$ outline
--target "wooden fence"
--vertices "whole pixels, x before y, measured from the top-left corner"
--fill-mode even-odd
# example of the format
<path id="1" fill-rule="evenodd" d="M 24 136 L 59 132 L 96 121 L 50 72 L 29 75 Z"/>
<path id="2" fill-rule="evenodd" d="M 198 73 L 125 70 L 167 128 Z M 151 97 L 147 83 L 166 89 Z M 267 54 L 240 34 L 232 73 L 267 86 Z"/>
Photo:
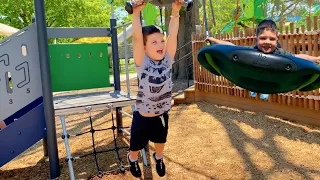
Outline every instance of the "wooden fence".
<path id="1" fill-rule="evenodd" d="M 292 91 L 292 92 L 269 95 L 267 100 L 260 99 L 260 94 L 258 93 L 256 97 L 251 97 L 249 91 L 238 87 L 223 77 L 215 76 L 204 68 L 202 68 L 197 59 L 197 52 L 207 44 L 204 41 L 206 35 L 198 34 L 192 34 L 192 40 L 194 71 L 194 84 L 195 91 L 209 92 L 231 96 L 250 99 L 260 101 L 266 101 L 270 103 L 274 103 L 304 108 L 307 108 L 314 111 L 319 111 L 319 104 L 320 98 L 319 93 L 319 89 L 307 92 Z M 288 27 L 283 28 L 280 24 L 279 31 L 279 41 L 283 49 L 284 49 L 295 54 L 301 53 L 316 56 L 320 56 L 319 49 L 320 49 L 319 45 L 320 37 L 319 39 L 318 21 L 318 17 L 313 17 L 313 24 L 310 17 L 306 18 L 307 23 L 307 27 L 302 26 L 299 28 L 294 29 L 294 23 L 290 23 L 290 32 Z M 249 46 L 255 44 L 255 29 L 245 29 L 244 32 L 239 32 L 237 28 L 234 28 L 234 32 L 231 34 L 225 34 L 216 36 L 217 39 L 226 40 L 238 45 Z"/>

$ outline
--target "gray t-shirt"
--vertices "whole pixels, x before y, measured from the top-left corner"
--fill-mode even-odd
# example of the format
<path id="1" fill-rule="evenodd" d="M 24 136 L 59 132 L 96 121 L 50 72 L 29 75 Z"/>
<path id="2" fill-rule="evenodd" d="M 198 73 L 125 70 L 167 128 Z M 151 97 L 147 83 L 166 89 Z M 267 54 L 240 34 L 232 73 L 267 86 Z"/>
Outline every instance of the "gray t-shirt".
<path id="1" fill-rule="evenodd" d="M 160 61 L 153 60 L 146 55 L 145 55 L 141 66 L 137 67 L 137 72 L 139 81 L 138 92 L 136 103 L 136 109 L 141 112 L 153 114 L 161 114 L 170 110 L 171 106 L 172 94 L 172 65 L 173 61 L 167 52 L 164 59 Z"/>

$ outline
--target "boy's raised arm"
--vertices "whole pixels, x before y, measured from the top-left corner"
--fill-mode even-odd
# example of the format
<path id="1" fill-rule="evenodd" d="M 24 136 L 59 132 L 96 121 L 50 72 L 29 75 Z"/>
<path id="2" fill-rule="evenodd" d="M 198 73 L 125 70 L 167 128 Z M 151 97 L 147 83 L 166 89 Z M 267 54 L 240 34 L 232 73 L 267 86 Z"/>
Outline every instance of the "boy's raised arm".
<path id="1" fill-rule="evenodd" d="M 169 33 L 166 45 L 167 46 L 166 48 L 169 55 L 173 60 L 174 58 L 177 47 L 177 42 L 179 27 L 179 16 L 180 18 L 179 12 L 183 2 L 183 0 L 179 0 L 177 1 L 172 3 L 172 8 L 171 19 L 169 23 L 169 29 L 168 33 Z"/>
<path id="2" fill-rule="evenodd" d="M 143 40 L 142 27 L 140 19 L 140 14 L 141 10 L 147 5 L 144 3 L 143 4 L 138 6 L 133 9 L 132 24 L 132 29 L 133 47 L 133 56 L 136 66 L 140 66 L 142 64 L 145 53 L 144 50 L 144 44 Z"/>

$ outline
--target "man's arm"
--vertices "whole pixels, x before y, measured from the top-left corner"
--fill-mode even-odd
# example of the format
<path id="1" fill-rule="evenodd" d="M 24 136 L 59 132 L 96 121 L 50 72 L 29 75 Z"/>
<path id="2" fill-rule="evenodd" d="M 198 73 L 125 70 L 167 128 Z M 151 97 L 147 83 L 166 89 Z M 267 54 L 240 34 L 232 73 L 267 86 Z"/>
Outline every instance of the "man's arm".
<path id="1" fill-rule="evenodd" d="M 205 40 L 210 40 L 208 41 L 213 42 L 217 44 L 232 45 L 236 46 L 234 44 L 230 42 L 217 39 L 216 39 L 212 37 L 209 37 Z"/>
<path id="2" fill-rule="evenodd" d="M 177 2 L 173 2 L 175 3 L 172 3 L 172 9 L 171 18 L 169 24 L 169 29 L 168 33 L 169 33 L 166 45 L 166 48 L 169 55 L 173 60 L 174 58 L 176 53 L 177 47 L 177 42 L 179 27 L 179 16 L 180 18 L 179 12 L 181 7 L 181 3 Z"/>
<path id="3" fill-rule="evenodd" d="M 134 8 L 132 19 L 132 30 L 133 48 L 133 56 L 136 66 L 140 66 L 142 64 L 145 53 L 144 48 L 143 36 L 142 31 L 142 27 L 140 19 L 140 14 L 141 10 L 145 7 L 145 4 L 139 6 Z"/>

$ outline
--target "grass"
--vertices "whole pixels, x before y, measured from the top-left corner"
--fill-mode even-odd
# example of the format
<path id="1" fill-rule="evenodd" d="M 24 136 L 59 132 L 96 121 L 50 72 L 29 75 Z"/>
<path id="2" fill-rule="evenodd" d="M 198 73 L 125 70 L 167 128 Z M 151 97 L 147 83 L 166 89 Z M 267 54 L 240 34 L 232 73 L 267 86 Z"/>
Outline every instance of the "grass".
<path id="1" fill-rule="evenodd" d="M 253 112 L 205 102 L 199 102 L 191 104 L 175 105 L 169 113 L 169 132 L 164 156 L 167 172 L 166 177 L 159 178 L 154 168 L 154 162 L 151 156 L 155 146 L 150 142 L 147 151 L 147 157 L 152 166 L 143 167 L 141 157 L 139 161 L 143 175 L 143 179 L 201 179 L 269 179 L 273 180 L 284 179 L 320 179 L 320 128 L 291 122 L 259 112 Z M 27 179 L 40 180 L 49 178 L 48 159 L 42 157 L 42 144 L 39 142 L 11 162 L 0 168 L 0 179 Z M 90 179 L 96 175 L 97 171 L 94 160 L 94 156 L 87 156 L 73 162 L 76 179 Z M 92 152 L 92 145 L 90 133 L 81 136 L 69 138 L 69 145 L 73 156 Z M 73 134 L 89 130 L 90 126 L 87 113 L 67 116 L 66 120 L 68 132 Z M 68 165 L 65 161 L 66 154 L 64 142 L 61 138 L 62 130 L 60 120 L 56 117 L 59 156 L 61 165 L 61 180 L 69 179 Z M 115 170 L 118 165 L 115 151 L 97 155 L 100 168 L 104 171 Z M 96 146 L 101 150 L 114 148 L 113 142 L 112 131 L 108 131 L 100 131 L 95 133 Z M 106 110 L 92 113 L 93 124 L 96 129 L 108 128 L 112 126 L 110 113 Z M 130 180 L 136 179 L 128 171 L 124 174 L 118 173 L 108 173 L 101 180 Z M 128 146 L 129 136 L 118 136 L 117 143 L 121 146 Z M 126 166 L 126 155 L 129 149 L 123 149 L 118 152 Z M 130 84 L 133 92 L 137 91 L 137 83 L 135 79 Z M 131 118 L 123 117 L 124 126 L 130 126 Z M 131 113 L 130 107 L 125 107 L 124 111 Z M 121 83 L 123 89 L 125 84 Z"/>

